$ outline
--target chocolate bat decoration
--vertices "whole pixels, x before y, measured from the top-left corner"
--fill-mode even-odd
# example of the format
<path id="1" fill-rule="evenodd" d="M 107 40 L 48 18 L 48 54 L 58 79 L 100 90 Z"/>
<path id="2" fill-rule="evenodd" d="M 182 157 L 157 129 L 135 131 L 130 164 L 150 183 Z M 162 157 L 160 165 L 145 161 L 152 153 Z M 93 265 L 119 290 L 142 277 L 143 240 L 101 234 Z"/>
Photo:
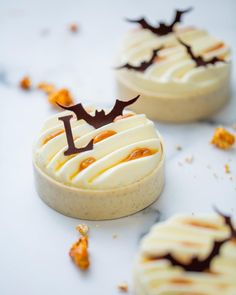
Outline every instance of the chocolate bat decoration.
<path id="1" fill-rule="evenodd" d="M 166 35 L 172 32 L 173 32 L 174 25 L 177 23 L 180 23 L 182 20 L 182 16 L 186 13 L 190 12 L 192 9 L 193 8 L 189 8 L 185 10 L 175 10 L 175 15 L 174 19 L 170 25 L 167 25 L 167 24 L 163 22 L 159 22 L 158 26 L 156 27 L 153 26 L 148 23 L 145 19 L 146 18 L 142 18 L 135 20 L 127 19 L 127 21 L 132 23 L 136 23 L 140 24 L 143 29 L 147 29 L 151 31 L 153 33 L 160 36 Z"/>
<path id="2" fill-rule="evenodd" d="M 70 120 L 71 120 L 73 116 L 72 115 L 68 115 L 68 116 L 59 117 L 58 120 L 61 120 L 64 124 L 65 131 L 67 140 L 68 146 L 67 150 L 64 153 L 64 155 L 67 156 L 74 154 L 80 153 L 85 151 L 92 150 L 93 148 L 93 138 L 86 146 L 79 148 L 75 147 L 72 131 L 71 125 L 70 124 Z"/>
<path id="3" fill-rule="evenodd" d="M 218 255 L 219 255 L 221 248 L 225 243 L 233 239 L 236 239 L 236 229 L 234 229 L 232 222 L 231 217 L 223 214 L 221 213 L 217 210 L 216 212 L 224 219 L 224 223 L 228 226 L 230 230 L 230 234 L 229 237 L 223 240 L 219 241 L 214 241 L 212 249 L 209 254 L 205 259 L 201 260 L 197 257 L 193 257 L 189 263 L 185 264 L 180 261 L 174 257 L 173 257 L 171 253 L 167 253 L 166 255 L 160 256 L 151 257 L 151 260 L 161 259 L 165 259 L 169 261 L 173 266 L 179 266 L 183 268 L 185 270 L 191 272 L 202 272 L 208 270 L 209 272 L 211 264 L 211 263 L 214 258 Z"/>
<path id="4" fill-rule="evenodd" d="M 151 66 L 155 61 L 155 60 L 158 56 L 159 51 L 163 49 L 163 46 L 157 49 L 154 49 L 150 58 L 148 61 L 142 61 L 139 65 L 135 66 L 136 65 L 132 65 L 129 63 L 127 63 L 123 65 L 116 68 L 117 69 L 121 69 L 125 68 L 127 69 L 136 71 L 141 72 L 145 72 L 147 68 Z"/>
<path id="5" fill-rule="evenodd" d="M 197 68 L 198 67 L 203 66 L 207 66 L 209 64 L 213 64 L 213 65 L 218 62 L 225 62 L 224 60 L 217 58 L 219 57 L 214 57 L 211 59 L 207 61 L 206 61 L 200 56 L 195 56 L 190 46 L 185 43 L 178 38 L 176 39 L 186 48 L 187 52 L 193 61 L 195 62 Z"/>
<path id="6" fill-rule="evenodd" d="M 130 100 L 126 101 L 124 101 L 116 100 L 115 104 L 111 111 L 107 114 L 106 115 L 104 110 L 100 110 L 100 111 L 96 110 L 94 116 L 91 115 L 86 111 L 81 103 L 71 106 L 68 107 L 60 105 L 61 104 L 57 103 L 61 108 L 74 112 L 78 120 L 84 119 L 88 124 L 93 126 L 94 128 L 98 128 L 102 126 L 106 125 L 114 121 L 114 120 L 117 116 L 122 115 L 123 111 L 125 107 L 132 104 L 137 101 L 137 99 L 141 96 L 139 95 L 134 98 Z"/>

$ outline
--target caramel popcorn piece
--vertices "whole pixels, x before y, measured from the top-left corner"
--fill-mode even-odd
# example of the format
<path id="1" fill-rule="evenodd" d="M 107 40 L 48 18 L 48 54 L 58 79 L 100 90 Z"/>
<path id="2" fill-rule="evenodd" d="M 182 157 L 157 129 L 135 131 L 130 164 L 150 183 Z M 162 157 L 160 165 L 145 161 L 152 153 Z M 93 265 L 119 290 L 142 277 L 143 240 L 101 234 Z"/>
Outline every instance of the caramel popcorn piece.
<path id="1" fill-rule="evenodd" d="M 90 263 L 89 263 L 88 244 L 88 237 L 86 236 L 84 236 L 80 238 L 79 239 L 76 243 L 75 242 L 72 246 L 69 253 L 70 256 L 73 260 L 76 265 L 82 270 L 87 270 L 89 267 Z"/>
<path id="2" fill-rule="evenodd" d="M 37 87 L 38 89 L 43 91 L 44 92 L 49 95 L 50 94 L 51 94 L 56 91 L 56 89 L 54 85 L 46 82 L 42 82 L 38 84 Z"/>
<path id="3" fill-rule="evenodd" d="M 76 23 L 72 23 L 69 28 L 72 33 L 77 33 L 78 31 L 78 25 Z"/>
<path id="4" fill-rule="evenodd" d="M 86 224 L 79 224 L 76 228 L 76 229 L 82 236 L 86 236 L 88 234 L 89 228 Z"/>
<path id="5" fill-rule="evenodd" d="M 20 82 L 20 87 L 24 90 L 29 90 L 31 87 L 31 82 L 29 77 L 27 76 L 23 77 L 23 78 Z"/>
<path id="6" fill-rule="evenodd" d="M 223 127 L 219 127 L 215 129 L 215 132 L 211 141 L 211 144 L 215 145 L 217 148 L 224 149 L 228 149 L 232 147 L 235 142 L 235 136 L 228 131 L 224 128 Z"/>
<path id="7" fill-rule="evenodd" d="M 58 103 L 64 106 L 71 106 L 69 105 L 73 104 L 73 99 L 70 93 L 66 88 L 62 88 L 62 89 L 53 92 L 48 95 L 48 99 L 49 101 L 52 105 L 56 105 L 56 103 Z"/>
<path id="8" fill-rule="evenodd" d="M 128 287 L 127 283 L 122 283 L 117 286 L 119 291 L 125 293 L 129 292 L 128 291 Z"/>

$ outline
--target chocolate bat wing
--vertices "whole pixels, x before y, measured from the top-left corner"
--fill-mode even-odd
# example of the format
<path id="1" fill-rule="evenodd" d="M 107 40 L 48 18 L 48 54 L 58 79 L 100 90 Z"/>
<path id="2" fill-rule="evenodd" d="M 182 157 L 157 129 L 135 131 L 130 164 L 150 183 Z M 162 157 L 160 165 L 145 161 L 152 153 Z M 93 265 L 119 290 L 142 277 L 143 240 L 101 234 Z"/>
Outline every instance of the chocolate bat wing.
<path id="1" fill-rule="evenodd" d="M 77 104 L 73 106 L 68 106 L 70 107 L 63 106 L 58 103 L 57 103 L 61 108 L 74 112 L 77 118 L 77 120 L 84 119 L 87 123 L 95 128 L 98 128 L 107 124 L 111 123 L 117 116 L 122 115 L 123 109 L 127 106 L 133 103 L 138 99 L 140 95 L 138 95 L 138 96 L 130 100 L 126 101 L 122 101 L 116 100 L 116 102 L 114 106 L 111 111 L 107 114 L 106 115 L 104 110 L 98 111 L 97 109 L 94 116 L 92 116 L 86 112 L 84 108 L 81 103 Z"/>
<path id="2" fill-rule="evenodd" d="M 129 18 L 125 19 L 129 22 L 133 23 L 137 23 L 140 24 L 143 29 L 147 29 L 153 32 L 154 33 L 156 33 L 156 28 L 148 23 L 145 19 L 146 18 L 141 18 L 136 20 L 128 19 Z"/>
<path id="3" fill-rule="evenodd" d="M 126 64 L 116 67 L 115 69 L 123 69 L 124 68 L 133 70 L 140 71 L 140 66 L 139 65 L 137 66 L 131 65 L 130 63 L 126 63 Z"/>
<path id="4" fill-rule="evenodd" d="M 182 18 L 182 16 L 186 13 L 190 12 L 192 9 L 193 8 L 189 8 L 185 10 L 176 10 L 174 19 L 170 25 L 169 25 L 164 22 L 160 22 L 158 26 L 156 27 L 155 27 L 151 25 L 146 21 L 144 17 L 141 18 L 136 20 L 127 19 L 127 21 L 132 23 L 136 23 L 140 24 L 143 29 L 147 29 L 154 33 L 155 34 L 161 36 L 166 35 L 172 32 L 175 24 L 181 22 Z"/>
<path id="5" fill-rule="evenodd" d="M 110 112 L 106 115 L 109 119 L 112 122 L 118 115 L 122 115 L 124 108 L 132 104 L 137 101 L 140 96 L 141 95 L 137 95 L 136 97 L 130 100 L 126 101 L 124 101 L 116 100 L 116 102 L 114 106 Z"/>
<path id="6" fill-rule="evenodd" d="M 87 122 L 89 122 L 91 120 L 92 116 L 86 112 L 86 111 L 81 103 L 71 106 L 67 107 L 62 105 L 58 103 L 56 104 L 65 110 L 68 110 L 73 112 L 76 115 L 77 119 L 78 120 L 83 119 Z"/>
<path id="7" fill-rule="evenodd" d="M 177 39 L 180 43 L 181 44 L 186 48 L 187 52 L 191 58 L 196 64 L 196 67 L 205 66 L 207 66 L 209 64 L 214 64 L 221 61 L 221 62 L 225 62 L 224 60 L 217 58 L 219 57 L 214 57 L 211 59 L 207 61 L 206 61 L 200 56 L 195 56 L 195 55 L 192 50 L 191 46 L 188 45 L 178 38 Z"/>
<path id="8" fill-rule="evenodd" d="M 130 64 L 131 63 L 127 63 L 123 65 L 116 68 L 116 69 L 120 69 L 125 68 L 141 72 L 144 72 L 149 66 L 153 64 L 155 60 L 158 55 L 159 51 L 163 49 L 163 46 L 161 46 L 161 47 L 152 51 L 152 55 L 148 61 L 142 61 L 139 65 L 135 66 Z"/>
<path id="9" fill-rule="evenodd" d="M 191 7 L 185 10 L 176 10 L 175 13 L 175 17 L 171 25 L 173 27 L 176 23 L 180 23 L 182 20 L 182 16 L 187 13 L 193 10 L 193 8 Z"/>

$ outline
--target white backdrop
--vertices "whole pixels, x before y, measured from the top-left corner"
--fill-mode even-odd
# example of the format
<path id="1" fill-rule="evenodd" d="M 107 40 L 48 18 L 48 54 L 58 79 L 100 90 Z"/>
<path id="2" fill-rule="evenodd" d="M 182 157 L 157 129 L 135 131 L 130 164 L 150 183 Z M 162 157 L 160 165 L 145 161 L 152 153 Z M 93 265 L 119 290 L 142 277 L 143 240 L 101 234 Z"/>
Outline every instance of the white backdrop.
<path id="1" fill-rule="evenodd" d="M 91 254 L 91 270 L 83 275 L 71 262 L 68 256 L 70 245 L 78 238 L 74 228 L 80 221 L 57 214 L 40 201 L 34 189 L 31 161 L 31 153 L 32 143 L 44 119 L 55 111 L 50 108 L 44 95 L 36 91 L 26 93 L 19 89 L 18 82 L 25 74 L 29 74 L 35 84 L 42 80 L 55 83 L 59 87 L 69 87 L 78 100 L 96 105 L 111 104 L 116 97 L 113 71 L 114 57 L 124 34 L 132 26 L 124 21 L 124 17 L 135 18 L 145 14 L 152 21 L 163 19 L 168 20 L 172 18 L 174 8 L 194 7 L 194 11 L 185 16 L 184 23 L 196 25 L 205 28 L 231 45 L 235 53 L 236 45 L 235 33 L 236 25 L 235 10 L 236 2 L 232 0 L 165 1 L 55 1 L 18 1 L 0 0 L 0 104 L 1 110 L 0 123 L 0 177 L 1 181 L 0 200 L 0 295 L 80 294 L 85 295 L 105 295 L 118 294 L 116 285 L 125 280 L 131 285 L 131 270 L 140 235 L 145 232 L 158 216 L 156 209 L 161 210 L 161 218 L 164 219 L 176 212 L 187 212 L 191 213 L 211 211 L 213 203 L 227 212 L 236 214 L 236 163 L 235 150 L 224 152 L 215 149 L 208 144 L 215 126 L 222 123 L 230 125 L 236 121 L 235 106 L 235 97 L 227 107 L 210 121 L 186 125 L 173 125 L 157 124 L 165 139 L 167 148 L 166 185 L 160 200 L 150 208 L 130 217 L 110 222 L 88 222 L 91 228 L 90 250 Z M 67 27 L 73 22 L 78 22 L 80 31 L 76 34 L 71 34 Z M 194 155 L 194 160 L 192 164 L 179 165 L 187 155 Z M 225 162 L 230 164 L 233 180 L 224 171 Z M 179 153 L 175 148 L 176 143 L 182 145 L 184 149 Z M 117 238 L 113 239 L 113 234 L 117 234 Z"/>

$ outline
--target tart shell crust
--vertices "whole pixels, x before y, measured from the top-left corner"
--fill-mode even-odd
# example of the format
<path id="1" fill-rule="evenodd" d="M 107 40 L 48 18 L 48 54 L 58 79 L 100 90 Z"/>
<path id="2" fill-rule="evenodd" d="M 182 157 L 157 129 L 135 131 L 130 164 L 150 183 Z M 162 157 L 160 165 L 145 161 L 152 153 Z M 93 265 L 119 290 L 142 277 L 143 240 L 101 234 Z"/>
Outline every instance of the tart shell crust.
<path id="1" fill-rule="evenodd" d="M 129 185 L 118 188 L 107 190 L 98 190 L 82 189 L 65 185 L 55 180 L 42 171 L 34 161 L 33 163 L 36 188 L 37 192 L 40 197 L 48 206 L 65 215 L 76 218 L 88 220 L 103 220 L 119 218 L 133 214 L 145 208 L 158 199 L 162 191 L 164 184 L 164 150 L 159 164 L 153 172 L 139 181 Z"/>
<path id="2" fill-rule="evenodd" d="M 140 94 L 140 98 L 128 108 L 137 113 L 145 113 L 150 119 L 164 122 L 175 123 L 179 123 L 190 122 L 205 119 L 216 113 L 218 111 L 226 104 L 230 97 L 230 83 L 228 78 L 216 88 L 207 90 L 209 92 L 196 92 L 191 95 L 183 97 L 174 97 L 162 96 L 157 93 L 154 95 L 145 91 L 145 92 L 135 88 L 131 85 L 123 78 L 121 73 L 116 75 L 118 96 L 121 97 L 132 97 L 135 95 Z"/>

